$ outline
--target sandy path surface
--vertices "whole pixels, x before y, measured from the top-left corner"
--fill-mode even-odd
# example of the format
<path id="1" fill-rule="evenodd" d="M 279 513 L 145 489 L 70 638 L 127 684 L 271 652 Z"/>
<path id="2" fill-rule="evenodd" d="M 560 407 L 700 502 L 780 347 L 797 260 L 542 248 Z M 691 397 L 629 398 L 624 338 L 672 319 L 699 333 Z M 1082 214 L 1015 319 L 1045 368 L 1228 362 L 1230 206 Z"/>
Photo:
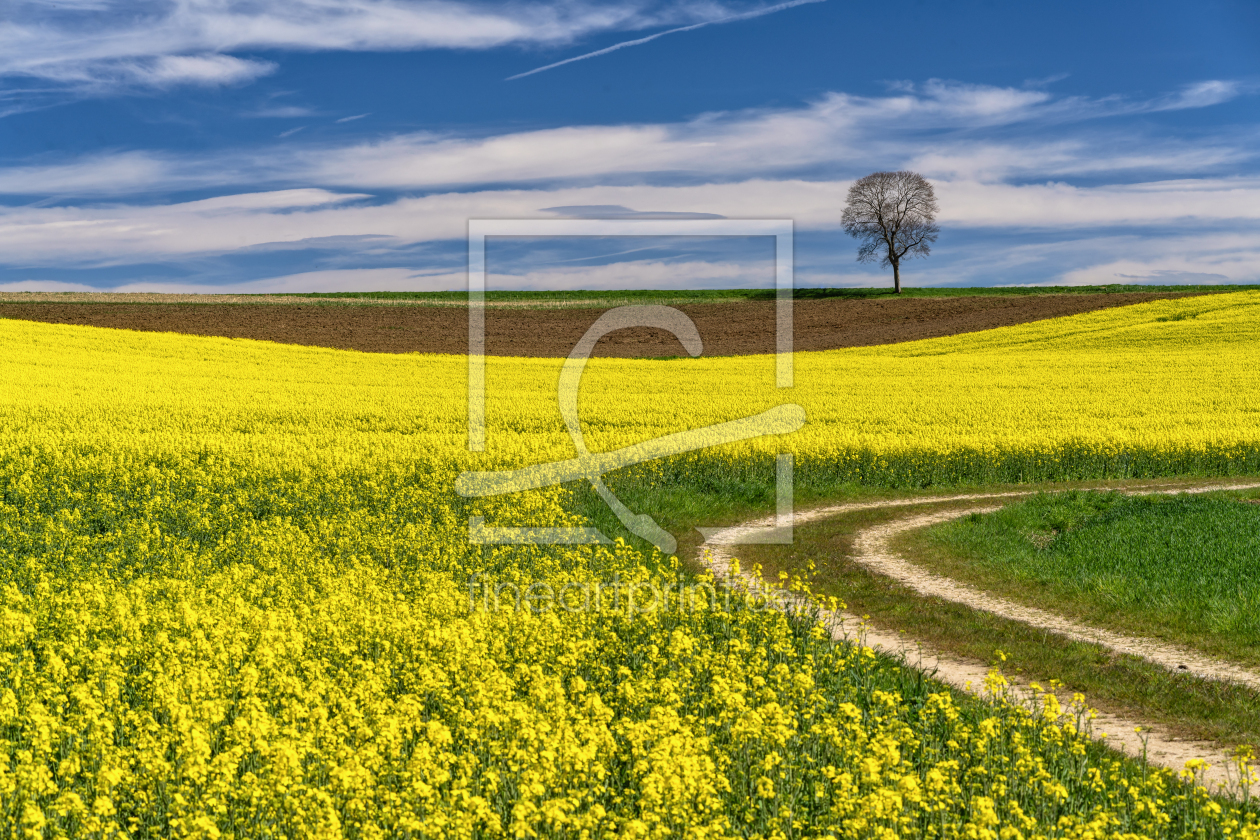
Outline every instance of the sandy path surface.
<path id="1" fill-rule="evenodd" d="M 1091 627 L 1042 610 L 1023 606 L 927 571 L 896 555 L 888 544 L 898 534 L 981 511 L 993 511 L 1002 505 L 989 504 L 926 514 L 912 512 L 886 523 L 860 530 L 855 535 L 853 560 L 924 595 L 950 600 L 1072 638 L 1142 657 L 1173 670 L 1187 670 L 1205 678 L 1234 681 L 1260 690 L 1260 673 L 1166 643 Z M 1202 780 L 1210 787 L 1224 787 L 1236 779 L 1228 753 L 1213 743 L 1176 739 L 1151 722 L 1097 712 L 1089 734 L 1130 755 L 1140 756 L 1145 748 L 1149 762 L 1179 772 L 1189 760 L 1200 759 L 1209 764 Z M 989 664 L 950 655 L 902 634 L 880 630 L 853 613 L 838 611 L 823 617 L 833 625 L 833 638 L 850 640 L 860 637 L 866 645 L 903 657 L 907 663 L 931 672 L 939 681 L 981 697 Z M 985 494 L 966 494 L 835 505 L 795 513 L 794 522 L 797 526 L 854 511 L 909 507 L 940 503 L 1012 499 L 1033 494 L 1034 490 Z M 747 529 L 775 525 L 773 516 L 722 529 L 701 546 L 701 559 L 719 579 L 730 579 L 732 558 L 739 538 Z M 1200 493 L 1224 489 L 1254 489 L 1259 483 L 1213 483 L 1147 486 L 1124 488 L 1123 493 Z M 1013 680 L 1016 695 L 1029 700 L 1031 690 Z M 1059 697 L 1066 706 L 1067 694 Z"/>
<path id="2" fill-rule="evenodd" d="M 1207 679 L 1234 681 L 1260 691 L 1260 672 L 1209 657 L 1192 650 L 1152 639 L 1128 635 L 1086 625 L 1050 612 L 991 595 L 979 589 L 927 571 L 895 553 L 890 546 L 892 539 L 904 532 L 933 525 L 973 513 L 987 513 L 999 509 L 1001 505 L 986 505 L 938 513 L 906 516 L 880 526 L 864 529 L 856 535 L 854 560 L 869 569 L 894 580 L 926 597 L 940 598 L 1049 631 L 1073 640 L 1097 644 L 1118 652 L 1140 657 L 1171 670 L 1182 670 Z"/>

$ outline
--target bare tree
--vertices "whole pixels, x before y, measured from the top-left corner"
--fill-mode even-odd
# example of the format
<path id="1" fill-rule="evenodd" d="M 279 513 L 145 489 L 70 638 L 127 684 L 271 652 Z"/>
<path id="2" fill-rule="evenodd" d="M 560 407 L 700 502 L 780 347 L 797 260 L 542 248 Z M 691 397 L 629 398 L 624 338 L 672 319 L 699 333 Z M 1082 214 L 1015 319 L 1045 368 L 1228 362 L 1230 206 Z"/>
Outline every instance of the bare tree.
<path id="1" fill-rule="evenodd" d="M 935 216 L 939 209 L 931 184 L 918 173 L 906 171 L 877 172 L 860 179 L 850 188 L 842 220 L 845 232 L 861 241 L 858 256 L 858 262 L 879 262 L 882 267 L 893 267 L 896 294 L 901 294 L 899 266 L 902 259 L 929 255 L 931 243 L 936 241 L 939 231 L 935 223 Z"/>

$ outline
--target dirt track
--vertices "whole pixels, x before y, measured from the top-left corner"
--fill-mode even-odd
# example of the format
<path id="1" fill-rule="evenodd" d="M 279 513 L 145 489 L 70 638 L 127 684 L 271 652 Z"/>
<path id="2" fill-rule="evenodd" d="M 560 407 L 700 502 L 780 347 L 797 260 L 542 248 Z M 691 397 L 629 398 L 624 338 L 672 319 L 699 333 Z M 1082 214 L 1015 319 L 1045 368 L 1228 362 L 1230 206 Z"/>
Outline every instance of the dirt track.
<path id="1" fill-rule="evenodd" d="M 897 533 L 962 516 L 973 511 L 997 509 L 998 503 L 925 514 L 910 512 L 883 524 L 863 529 L 855 535 L 855 561 L 871 570 L 891 578 L 922 595 L 950 600 L 1060 635 L 1142 657 L 1171 670 L 1185 668 L 1196 676 L 1239 683 L 1255 689 L 1260 684 L 1260 672 L 1150 639 L 1137 638 L 1084 625 L 1041 610 L 1021 606 L 928 572 L 890 550 L 889 541 Z M 1151 762 L 1178 772 L 1192 759 L 1202 759 L 1209 764 L 1202 780 L 1211 787 L 1222 787 L 1231 781 L 1229 755 L 1216 744 L 1178 739 L 1147 721 L 1099 712 L 1093 723 L 1092 736 L 1106 736 L 1108 745 L 1134 756 L 1145 753 Z M 942 651 L 902 634 L 879 629 L 853 613 L 838 610 L 826 617 L 832 624 L 834 637 L 850 639 L 860 636 L 864 644 L 900 656 L 932 673 L 936 679 L 973 694 L 981 694 L 990 666 Z M 898 500 L 850 503 L 797 512 L 792 519 L 797 526 L 856 510 L 886 509 L 952 502 L 1014 500 L 1034 491 L 948 495 L 927 494 Z M 732 555 L 738 552 L 738 540 L 751 529 L 777 524 L 774 515 L 722 529 L 709 535 L 701 550 L 700 560 L 720 579 L 730 579 Z M 1260 486 L 1253 482 L 1224 483 L 1212 479 L 1166 486 L 1151 484 L 1126 488 L 1127 493 L 1196 493 L 1219 489 L 1249 489 Z M 1029 697 L 1027 686 L 1016 683 L 1017 696 Z"/>
<path id="2" fill-rule="evenodd" d="M 389 353 L 465 353 L 467 349 L 467 311 L 461 307 L 243 304 L 0 303 L 0 317 L 56 323 L 266 340 L 283 343 Z M 1062 294 L 858 300 L 845 299 L 797 300 L 794 306 L 794 350 L 807 351 L 885 344 L 982 330 L 1153 300 L 1184 296 L 1180 293 L 1116 293 L 1112 294 Z M 493 356 L 564 357 L 603 310 L 597 309 L 486 309 L 486 349 Z M 773 301 L 730 302 L 679 306 L 696 322 L 708 356 L 772 353 L 775 349 Z M 647 357 L 682 355 L 684 351 L 676 339 L 660 330 L 620 330 L 599 342 L 594 356 Z"/>

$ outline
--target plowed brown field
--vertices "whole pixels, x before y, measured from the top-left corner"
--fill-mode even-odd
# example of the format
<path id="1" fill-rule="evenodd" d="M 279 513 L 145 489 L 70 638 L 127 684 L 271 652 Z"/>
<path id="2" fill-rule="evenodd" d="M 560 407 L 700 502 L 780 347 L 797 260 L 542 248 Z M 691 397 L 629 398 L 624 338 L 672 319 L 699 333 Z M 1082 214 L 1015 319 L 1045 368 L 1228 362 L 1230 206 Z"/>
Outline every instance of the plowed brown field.
<path id="1" fill-rule="evenodd" d="M 387 353 L 465 353 L 467 349 L 467 310 L 461 307 L 408 305 L 376 306 L 314 304 L 42 303 L 0 303 L 0 317 L 55 323 L 265 340 L 284 343 Z M 809 351 L 883 344 L 958 334 L 1182 295 L 1178 293 L 1111 293 L 914 298 L 797 300 L 794 304 L 794 350 Z M 565 357 L 603 309 L 528 309 L 490 306 L 486 311 L 486 351 L 493 356 Z M 737 355 L 775 352 L 775 304 L 769 300 L 726 303 L 705 303 L 679 307 L 693 319 L 703 339 L 705 355 Z M 614 332 L 601 341 L 593 355 L 615 357 L 658 357 L 684 354 L 678 340 L 661 330 L 637 329 Z"/>

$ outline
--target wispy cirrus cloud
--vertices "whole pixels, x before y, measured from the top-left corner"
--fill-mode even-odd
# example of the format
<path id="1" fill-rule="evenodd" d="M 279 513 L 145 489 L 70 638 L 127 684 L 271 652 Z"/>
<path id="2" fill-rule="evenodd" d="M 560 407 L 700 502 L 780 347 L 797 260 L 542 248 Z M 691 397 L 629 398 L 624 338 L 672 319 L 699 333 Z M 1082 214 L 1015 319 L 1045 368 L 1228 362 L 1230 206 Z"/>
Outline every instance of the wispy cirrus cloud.
<path id="1" fill-rule="evenodd" d="M 49 96 L 73 90 L 81 94 L 109 92 L 124 88 L 168 88 L 184 85 L 216 87 L 246 83 L 274 72 L 277 66 L 274 62 L 215 54 L 143 56 L 95 61 L 72 60 L 44 65 L 38 73 L 20 74 L 6 71 L 0 57 L 0 76 L 29 75 L 36 76 L 45 84 L 44 88 L 18 92 L 25 101 L 12 107 L 14 112 L 30 109 Z M 0 42 L 4 33 L 0 25 Z"/>
<path id="2" fill-rule="evenodd" d="M 685 123 L 566 127 L 472 139 L 428 134 L 400 135 L 346 147 L 307 150 L 296 164 L 304 176 L 322 184 L 407 188 L 437 188 L 465 184 L 566 180 L 663 173 L 673 176 L 744 177 L 756 173 L 792 173 L 814 168 L 871 168 L 915 162 L 930 175 L 964 173 L 970 177 L 1060 176 L 1091 171 L 1157 170 L 1175 171 L 1200 170 L 1256 157 L 1252 139 L 1223 136 L 1206 142 L 1157 138 L 1121 141 L 1103 127 L 1056 140 L 1050 130 L 1017 139 L 986 139 L 984 131 L 1019 125 L 1048 126 L 1159 110 L 1204 107 L 1216 101 L 1175 95 L 1137 103 L 1117 98 L 1054 97 L 1046 92 L 936 81 L 914 91 L 886 97 L 861 97 L 834 92 L 803 108 L 708 114 Z"/>
<path id="3" fill-rule="evenodd" d="M 251 118 L 284 119 L 309 117 L 318 114 L 314 109 L 303 106 L 267 105 L 243 113 L 242 115 Z"/>
<path id="4" fill-rule="evenodd" d="M 1260 242 L 1247 230 L 1236 231 L 1171 231 L 1160 237 L 1131 237 L 1128 248 L 1100 247 L 1089 242 L 1079 243 L 1090 256 L 1085 265 L 1059 275 L 1056 280 L 1065 285 L 1099 285 L 1113 283 L 1138 284 L 1180 284 L 1209 285 L 1245 282 L 1260 283 Z"/>
<path id="5" fill-rule="evenodd" d="M 92 92 L 127 86 L 166 87 L 177 84 L 233 84 L 273 71 L 274 64 L 231 54 L 253 50 L 372 51 L 443 49 L 487 49 L 512 45 L 530 47 L 568 44 L 589 34 L 715 20 L 761 8 L 766 4 L 695 2 L 668 4 L 642 0 L 494 3 L 445 0 L 149 0 L 141 3 L 87 2 L 50 4 L 31 0 L 11 0 L 0 23 L 0 76 L 26 76 Z"/>
<path id="6" fill-rule="evenodd" d="M 976 227 L 1014 227 L 1068 229 L 1091 227 L 1115 227 L 1260 220 L 1260 177 L 1198 178 L 1082 187 L 1064 183 L 1022 184 L 999 184 L 974 181 L 942 181 L 937 189 L 945 209 L 941 218 L 952 224 Z"/>
<path id="7" fill-rule="evenodd" d="M 588 290 L 679 287 L 700 289 L 714 288 L 761 287 L 774 280 L 773 262 L 696 260 L 686 261 L 632 260 L 601 265 L 578 267 L 563 266 L 515 273 L 491 272 L 486 279 L 491 288 L 508 289 Z M 397 291 L 438 291 L 466 289 L 467 274 L 457 271 L 423 271 L 394 267 L 390 268 L 332 269 L 295 273 L 215 286 L 175 281 L 131 282 L 102 287 L 63 281 L 34 279 L 0 284 L 0 292 L 38 292 L 193 293 L 248 294 L 328 292 L 386 288 Z"/>
<path id="8" fill-rule="evenodd" d="M 849 181 L 760 180 L 672 187 L 648 185 L 443 193 L 378 202 L 365 194 L 312 189 L 245 194 L 170 204 L 0 208 L 0 251 L 11 265 L 114 265 L 208 254 L 241 253 L 251 249 L 338 240 L 347 248 L 364 247 L 375 251 L 417 243 L 459 240 L 465 233 L 468 218 L 556 218 L 555 208 L 590 207 L 611 199 L 624 208 L 652 208 L 652 214 L 711 214 L 732 217 L 793 218 L 800 232 L 836 229 Z M 1260 218 L 1260 178 L 1162 182 L 1090 188 L 1040 184 L 1016 185 L 942 181 L 936 184 L 942 203 L 941 224 L 951 231 L 999 228 L 1054 231 L 1079 237 L 1094 237 L 1096 229 L 1171 229 L 1187 237 L 1194 228 L 1212 232 L 1212 226 L 1252 228 Z"/>
<path id="9" fill-rule="evenodd" d="M 173 281 L 129 282 L 104 286 L 45 279 L 33 279 L 0 284 L 0 292 L 120 293 L 204 294 L 208 292 L 221 294 L 303 293 L 349 291 L 367 289 L 388 289 L 398 291 L 432 291 L 458 288 L 467 284 L 463 273 L 417 271 L 413 269 L 394 267 L 389 268 L 335 269 L 294 273 L 241 282 L 218 284 L 211 288 L 201 284 Z"/>
<path id="10" fill-rule="evenodd" d="M 832 178 L 860 174 L 873 168 L 911 166 L 930 176 L 960 180 L 1047 179 L 1099 173 L 1191 173 L 1236 166 L 1257 156 L 1254 138 L 1223 133 L 1209 140 L 1135 136 L 1130 128 L 1117 134 L 1103 120 L 1144 111 L 1205 107 L 1244 89 L 1231 83 L 1206 82 L 1193 87 L 1211 91 L 1203 96 L 1178 91 L 1145 102 L 1114 98 L 1055 97 L 1046 91 L 931 81 L 879 98 L 830 93 L 801 108 L 710 113 L 685 122 L 563 127 L 476 137 L 420 132 L 340 145 L 314 143 L 191 155 L 132 151 L 102 154 L 71 161 L 31 163 L 0 169 L 0 193 L 58 196 L 152 192 L 156 189 L 225 188 L 240 184 L 398 190 L 471 189 L 490 184 L 589 183 L 629 177 L 659 183 L 701 179 L 738 180 L 759 176 Z M 1066 125 L 1099 120 L 1085 129 L 1061 130 Z M 1036 127 L 1013 138 L 1006 128 Z"/>
<path id="11" fill-rule="evenodd" d="M 625 218 L 681 214 L 794 219 L 801 232 L 835 232 L 850 179 L 878 168 L 916 168 L 935 181 L 943 208 L 941 222 L 949 232 L 1020 230 L 1073 243 L 1002 248 L 981 258 L 933 256 L 935 282 L 964 282 L 968 276 L 1000 277 L 1003 264 L 1015 274 L 1050 264 L 1073 282 L 1151 282 L 1139 278 L 1222 275 L 1232 281 L 1259 279 L 1260 249 L 1245 233 L 1260 220 L 1260 177 L 1254 174 L 1257 146 L 1244 129 L 1218 132 L 1210 143 L 1109 119 L 1139 112 L 1205 107 L 1247 91 L 1240 85 L 1204 83 L 1150 99 L 1059 97 L 1045 91 L 928 81 L 872 98 L 832 93 L 802 107 L 707 114 L 685 122 L 613 126 L 577 126 L 476 137 L 413 133 L 342 145 L 308 141 L 295 132 L 284 143 L 199 155 L 122 151 L 69 160 L 38 159 L 0 169 L 0 193 L 20 196 L 20 205 L 0 206 L 0 254 L 8 267 L 84 269 L 236 258 L 267 250 L 308 251 L 337 240 L 340 251 L 414 265 L 416 247 L 462 239 L 468 218 L 538 218 L 599 213 Z M 1157 230 L 1160 248 L 1179 241 L 1186 253 L 1144 251 L 1137 259 L 1123 252 L 1152 237 Z M 187 202 L 168 196 L 186 190 L 224 192 L 220 197 Z M 1203 249 L 1207 235 L 1216 237 L 1220 253 Z M 31 282 L 64 282 L 31 274 Z"/>
<path id="12" fill-rule="evenodd" d="M 506 81 L 513 81 L 577 62 L 591 59 L 624 49 L 645 44 L 667 36 L 691 31 L 715 25 L 745 21 L 804 5 L 826 2 L 826 0 L 789 0 L 770 6 L 751 10 L 674 28 L 644 37 L 618 43 L 611 46 L 555 62 L 507 77 Z"/>
<path id="13" fill-rule="evenodd" d="M 66 68 L 67 73 L 59 81 L 132 84 L 151 87 L 166 87 L 183 84 L 218 86 L 243 83 L 273 72 L 277 66 L 273 62 L 239 58 L 228 55 L 206 54 L 202 55 L 169 55 L 118 61 L 101 67 L 95 75 L 89 75 L 86 68 Z"/>
<path id="14" fill-rule="evenodd" d="M 1226 102 L 1238 96 L 1252 86 L 1246 86 L 1235 80 L 1209 80 L 1188 85 L 1173 94 L 1161 98 L 1150 103 L 1150 111 L 1159 111 L 1205 107 Z"/>
<path id="15" fill-rule="evenodd" d="M 165 191 L 176 190 L 201 184 L 203 178 L 187 171 L 178 158 L 141 151 L 123 151 L 83 156 L 67 161 L 52 163 L 35 162 L 0 168 L 0 193 L 49 196 L 98 196 L 108 194 L 133 194 L 154 189 Z"/>

